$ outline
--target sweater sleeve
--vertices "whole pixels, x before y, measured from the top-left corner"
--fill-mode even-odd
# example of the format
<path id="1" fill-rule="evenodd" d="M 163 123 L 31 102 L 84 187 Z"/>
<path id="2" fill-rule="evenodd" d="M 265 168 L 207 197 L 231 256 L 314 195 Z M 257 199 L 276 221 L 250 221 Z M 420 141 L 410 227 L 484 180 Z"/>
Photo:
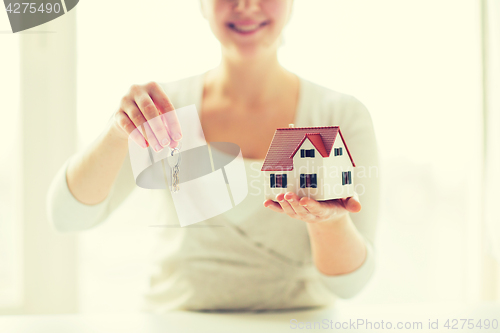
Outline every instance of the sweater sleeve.
<path id="1" fill-rule="evenodd" d="M 62 232 L 72 232 L 84 230 L 91 228 L 101 223 L 117 208 L 118 208 L 135 187 L 135 183 L 130 164 L 129 155 L 123 164 L 115 181 L 107 197 L 100 203 L 93 205 L 83 204 L 74 197 L 68 187 L 66 175 L 67 168 L 71 159 L 67 160 L 54 177 L 48 191 L 46 204 L 48 217 L 50 222 L 55 229 Z"/>
<path id="2" fill-rule="evenodd" d="M 352 298 L 361 291 L 371 278 L 375 269 L 375 256 L 372 244 L 365 238 L 365 242 L 367 250 L 366 258 L 363 264 L 356 270 L 350 273 L 333 276 L 329 276 L 322 273 L 316 268 L 316 270 L 320 276 L 322 283 L 337 296 L 344 299 Z"/>
<path id="3" fill-rule="evenodd" d="M 350 214 L 352 221 L 364 239 L 367 251 L 366 259 L 362 265 L 354 271 L 346 274 L 331 276 L 325 275 L 318 271 L 321 280 L 333 293 L 342 298 L 351 298 L 361 291 L 371 278 L 375 270 L 375 248 L 374 244 L 379 208 L 380 192 L 378 149 L 371 117 L 366 107 L 354 97 L 349 95 L 343 95 L 342 102 L 334 107 L 333 114 L 333 121 L 335 125 L 339 125 L 355 164 L 353 182 L 355 190 L 358 194 L 362 208 L 360 212 Z"/>

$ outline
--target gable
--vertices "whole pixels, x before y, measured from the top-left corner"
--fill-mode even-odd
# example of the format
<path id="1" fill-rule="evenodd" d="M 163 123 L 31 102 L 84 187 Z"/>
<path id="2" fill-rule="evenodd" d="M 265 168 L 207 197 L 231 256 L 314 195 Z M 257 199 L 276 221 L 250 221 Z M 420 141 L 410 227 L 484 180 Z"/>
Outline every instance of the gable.
<path id="1" fill-rule="evenodd" d="M 302 146 L 305 140 L 308 139 L 311 143 L 321 155 L 323 157 L 328 157 L 329 155 L 327 151 L 323 141 L 320 134 L 318 133 L 306 133 L 306 134 L 299 144 L 297 146 L 290 156 L 290 159 L 293 159 L 294 156 L 297 152 Z"/>
<path id="2" fill-rule="evenodd" d="M 343 137 L 342 133 L 339 128 L 339 133 L 344 146 L 347 153 L 351 162 L 353 167 L 356 167 L 355 163 L 350 152 L 348 147 Z"/>

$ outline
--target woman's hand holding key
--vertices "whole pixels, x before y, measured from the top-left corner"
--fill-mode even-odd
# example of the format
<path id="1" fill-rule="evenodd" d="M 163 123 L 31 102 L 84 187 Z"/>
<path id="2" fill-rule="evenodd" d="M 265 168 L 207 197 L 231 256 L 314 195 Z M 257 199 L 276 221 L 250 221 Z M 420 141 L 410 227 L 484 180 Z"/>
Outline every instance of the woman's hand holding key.
<path id="1" fill-rule="evenodd" d="M 145 148 L 149 145 L 157 152 L 166 147 L 175 148 L 182 137 L 181 127 L 173 105 L 159 84 L 155 82 L 151 82 L 143 85 L 132 85 L 129 91 L 122 99 L 118 111 L 114 114 L 113 129 L 119 137 L 126 139 L 130 136 L 140 147 Z"/>
<path id="2" fill-rule="evenodd" d="M 151 82 L 144 85 L 133 85 L 128 92 L 122 99 L 118 109 L 110 120 L 106 129 L 87 149 L 76 154 L 69 163 L 66 174 L 66 180 L 70 191 L 77 200 L 85 204 L 93 205 L 103 201 L 109 193 L 128 153 L 128 141 L 129 137 L 140 146 L 145 148 L 149 145 L 156 151 L 161 151 L 164 147 L 178 148 L 182 134 L 180 124 L 173 105 L 159 84 Z"/>

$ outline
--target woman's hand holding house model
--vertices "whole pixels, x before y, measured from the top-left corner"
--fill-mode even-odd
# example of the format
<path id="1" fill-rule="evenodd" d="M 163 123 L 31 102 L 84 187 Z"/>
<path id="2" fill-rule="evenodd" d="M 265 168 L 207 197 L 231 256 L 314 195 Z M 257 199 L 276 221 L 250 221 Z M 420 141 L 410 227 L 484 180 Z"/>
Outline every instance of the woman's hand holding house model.
<path id="1" fill-rule="evenodd" d="M 269 199 L 264 202 L 264 206 L 269 208 L 277 212 L 284 213 L 293 218 L 309 223 L 335 222 L 345 218 L 349 212 L 355 213 L 361 211 L 361 206 L 357 193 L 352 197 L 322 201 L 317 201 L 307 197 L 300 198 L 297 194 L 290 192 L 284 193 L 286 194 L 281 193 L 276 196 L 277 203 Z"/>
<path id="2" fill-rule="evenodd" d="M 307 223 L 312 249 L 315 264 L 319 271 L 327 275 L 333 275 L 346 274 L 354 271 L 362 265 L 366 258 L 366 247 L 361 235 L 351 220 L 349 213 L 356 213 L 362 209 L 357 194 L 347 198 L 319 201 L 306 197 L 300 198 L 293 192 L 279 193 L 276 198 L 277 203 L 269 199 L 264 202 L 264 206 L 279 213 L 283 213 L 293 218 L 302 220 Z"/>
<path id="3" fill-rule="evenodd" d="M 338 126 L 305 127 L 297 128 L 291 123 L 288 128 L 277 128 L 261 170 L 266 173 L 264 206 L 272 210 L 306 222 L 315 263 L 319 271 L 327 275 L 338 275 L 353 272 L 362 265 L 367 257 L 367 250 L 363 237 L 354 224 L 349 213 L 358 213 L 362 208 L 352 180 L 354 161 Z"/>

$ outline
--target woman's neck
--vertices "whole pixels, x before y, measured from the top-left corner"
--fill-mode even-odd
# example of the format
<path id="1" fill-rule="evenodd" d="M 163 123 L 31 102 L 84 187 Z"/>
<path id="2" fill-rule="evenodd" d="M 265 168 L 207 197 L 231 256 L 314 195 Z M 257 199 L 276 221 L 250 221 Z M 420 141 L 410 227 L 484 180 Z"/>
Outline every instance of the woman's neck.
<path id="1" fill-rule="evenodd" d="M 207 81 L 212 91 L 216 92 L 232 100 L 249 104 L 257 104 L 264 103 L 278 97 L 291 88 L 293 89 L 295 76 L 286 70 L 279 64 L 276 53 L 252 59 L 251 60 L 224 56 L 220 65 L 209 73 Z"/>

